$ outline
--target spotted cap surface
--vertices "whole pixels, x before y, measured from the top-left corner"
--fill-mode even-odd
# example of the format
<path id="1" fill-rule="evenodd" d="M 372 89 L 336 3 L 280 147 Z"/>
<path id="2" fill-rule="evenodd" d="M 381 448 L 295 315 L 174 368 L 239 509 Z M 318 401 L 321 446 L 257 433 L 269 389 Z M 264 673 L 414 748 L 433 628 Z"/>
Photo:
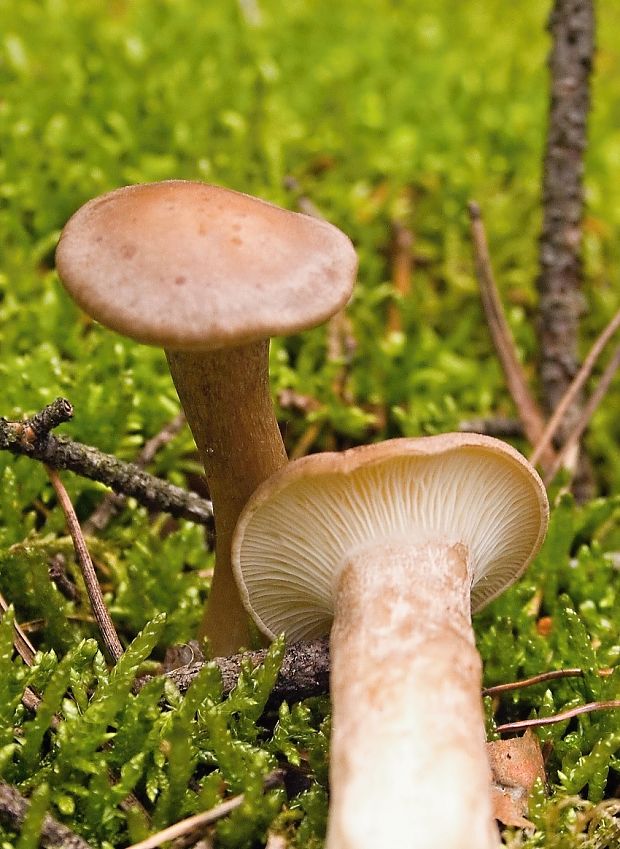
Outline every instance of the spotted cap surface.
<path id="1" fill-rule="evenodd" d="M 63 284 L 82 309 L 101 323 L 133 339 L 173 350 L 206 350 L 248 343 L 274 335 L 286 335 L 320 324 L 345 305 L 351 294 L 357 267 L 356 253 L 349 239 L 334 226 L 322 220 L 289 211 L 248 195 L 198 182 L 177 180 L 124 187 L 87 202 L 73 215 L 63 230 L 56 254 L 57 269 Z"/>

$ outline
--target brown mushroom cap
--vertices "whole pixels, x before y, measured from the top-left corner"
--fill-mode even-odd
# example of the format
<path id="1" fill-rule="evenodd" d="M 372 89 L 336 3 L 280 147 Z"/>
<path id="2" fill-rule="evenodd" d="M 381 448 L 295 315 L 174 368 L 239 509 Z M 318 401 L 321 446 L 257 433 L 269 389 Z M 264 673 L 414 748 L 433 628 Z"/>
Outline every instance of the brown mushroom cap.
<path id="1" fill-rule="evenodd" d="M 75 213 L 64 228 L 56 255 L 58 272 L 66 288 L 82 308 L 101 323 L 133 339 L 173 350 L 208 350 L 249 343 L 269 336 L 290 334 L 321 323 L 346 304 L 352 290 L 357 264 L 352 243 L 342 232 L 325 221 L 289 211 L 241 193 L 196 182 L 175 180 L 121 188 L 88 202 Z"/>
<path id="2" fill-rule="evenodd" d="M 271 638 L 284 631 L 292 642 L 329 633 L 340 572 L 347 560 L 358 551 L 379 545 L 436 543 L 465 546 L 473 611 L 479 609 L 520 576 L 541 545 L 547 527 L 548 505 L 545 489 L 533 467 L 513 448 L 497 439 L 476 434 L 455 433 L 423 438 L 405 438 L 354 448 L 341 453 L 315 454 L 290 463 L 262 484 L 248 502 L 238 521 L 232 548 L 233 567 L 244 603 L 260 629 Z M 383 568 L 378 554 L 377 569 Z"/>

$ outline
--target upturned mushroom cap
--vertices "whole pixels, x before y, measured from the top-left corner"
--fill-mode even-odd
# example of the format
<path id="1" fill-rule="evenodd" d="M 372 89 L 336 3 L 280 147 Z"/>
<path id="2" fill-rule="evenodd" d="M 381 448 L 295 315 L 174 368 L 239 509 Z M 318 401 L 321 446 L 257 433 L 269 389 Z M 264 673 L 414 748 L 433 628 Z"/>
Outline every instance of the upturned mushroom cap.
<path id="1" fill-rule="evenodd" d="M 516 450 L 497 439 L 475 434 L 448 434 L 424 438 L 398 439 L 336 453 L 312 455 L 291 463 L 260 486 L 241 513 L 233 542 L 233 566 L 243 602 L 263 632 L 272 638 L 283 631 L 291 641 L 316 637 L 330 631 L 338 576 L 350 553 L 386 541 L 457 544 L 466 546 L 474 612 L 500 593 L 522 573 L 542 544 L 548 520 L 548 504 L 545 489 L 536 472 Z"/>
<path id="2" fill-rule="evenodd" d="M 175 180 L 124 187 L 88 202 L 75 213 L 64 228 L 56 255 L 57 269 L 66 288 L 81 307 L 101 323 L 133 339 L 173 350 L 207 350 L 248 343 L 271 336 L 289 334 L 321 323 L 345 305 L 351 293 L 357 266 L 355 251 L 346 235 L 325 221 L 289 211 L 241 193 L 196 182 Z"/>

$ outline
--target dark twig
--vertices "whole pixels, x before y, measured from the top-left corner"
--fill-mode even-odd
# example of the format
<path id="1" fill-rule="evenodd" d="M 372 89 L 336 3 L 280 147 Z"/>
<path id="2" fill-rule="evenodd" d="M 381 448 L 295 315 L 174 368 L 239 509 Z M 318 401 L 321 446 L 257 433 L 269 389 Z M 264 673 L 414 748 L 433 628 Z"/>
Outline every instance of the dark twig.
<path id="1" fill-rule="evenodd" d="M 330 317 L 327 323 L 327 362 L 332 363 L 341 363 L 340 367 L 335 370 L 332 386 L 335 395 L 348 403 L 353 402 L 346 391 L 346 377 L 349 364 L 357 346 L 357 342 L 353 334 L 351 323 L 346 315 L 346 306 Z M 321 212 L 311 199 L 304 194 L 298 180 L 289 174 L 283 181 L 284 188 L 296 195 L 296 205 L 300 212 L 315 218 L 326 220 Z M 290 458 L 294 459 L 304 455 L 318 434 L 312 425 L 310 436 L 304 441 L 303 448 L 297 450 L 296 454 Z"/>
<path id="2" fill-rule="evenodd" d="M 14 648 L 28 666 L 32 666 L 36 652 L 30 641 L 18 622 L 14 621 Z M 9 605 L 3 596 L 0 593 L 0 618 L 1 620 L 8 609 Z"/>
<path id="3" fill-rule="evenodd" d="M 323 427 L 324 422 L 319 420 L 311 423 L 307 426 L 297 441 L 290 450 L 289 455 L 289 460 L 295 460 L 307 455 L 318 438 Z"/>
<path id="4" fill-rule="evenodd" d="M 582 669 L 576 668 L 569 668 L 565 669 L 552 670 L 518 681 L 497 685 L 482 689 L 482 696 L 493 696 L 518 689 L 524 688 L 548 681 L 565 678 L 584 677 L 584 673 Z M 606 677 L 612 674 L 612 669 L 605 668 L 595 671 L 601 677 Z"/>
<path id="5" fill-rule="evenodd" d="M 223 802 L 211 809 L 189 817 L 176 823 L 140 842 L 132 845 L 127 849 L 155 849 L 163 843 L 178 838 L 191 832 L 195 832 L 207 826 L 228 815 L 241 806 L 245 799 L 244 794 L 239 794 Z M 279 770 L 275 770 L 265 777 L 263 785 L 265 790 L 271 789 L 283 782 L 283 773 Z"/>
<path id="6" fill-rule="evenodd" d="M 389 331 L 393 332 L 402 330 L 401 304 L 410 296 L 413 271 L 413 235 L 410 229 L 401 221 L 395 220 L 392 225 L 391 255 L 392 279 L 394 289 L 400 300 L 389 303 L 387 327 Z"/>
<path id="7" fill-rule="evenodd" d="M 31 644 L 26 635 L 18 624 L 14 623 L 15 634 L 14 643 L 15 649 L 28 666 L 32 666 L 35 652 Z M 30 712 L 36 712 L 41 702 L 40 697 L 30 688 L 27 686 L 22 695 L 22 703 Z M 1 620 L 8 608 L 6 601 L 0 594 L 0 618 Z M 58 721 L 58 717 L 53 717 L 53 723 Z"/>
<path id="8" fill-rule="evenodd" d="M 25 688 L 21 701 L 25 708 L 33 713 L 36 713 L 41 703 L 41 698 L 30 688 Z M 56 714 L 51 721 L 51 727 L 56 728 L 60 721 L 59 717 Z"/>
<path id="9" fill-rule="evenodd" d="M 62 510 L 65 515 L 69 531 L 73 542 L 76 555 L 84 580 L 93 613 L 100 630 L 105 645 L 114 662 L 118 661 L 123 653 L 123 648 L 103 599 L 93 564 L 87 547 L 73 506 L 66 490 L 56 470 L 46 466 L 46 469 Z"/>
<path id="10" fill-rule="evenodd" d="M 544 430 L 545 420 L 529 390 L 526 378 L 517 356 L 513 337 L 507 322 L 493 273 L 486 235 L 479 205 L 471 201 L 468 205 L 476 271 L 483 307 L 493 342 L 505 375 L 508 388 L 514 402 L 526 436 L 532 447 L 539 442 Z M 547 468 L 554 456 L 553 450 L 548 447 L 541 461 Z"/>
<path id="11" fill-rule="evenodd" d="M 66 559 L 64 554 L 58 553 L 50 558 L 48 570 L 49 576 L 63 596 L 71 601 L 77 602 L 81 596 L 78 588 L 68 576 L 66 573 Z M 83 533 L 87 534 L 85 529 Z"/>
<path id="12" fill-rule="evenodd" d="M 186 421 L 184 414 L 181 412 L 154 436 L 146 442 L 135 460 L 135 465 L 142 469 L 146 467 L 154 458 L 157 452 L 166 445 L 180 432 Z M 110 492 L 106 494 L 91 516 L 83 524 L 83 531 L 86 536 L 103 530 L 114 516 L 122 509 L 126 502 L 127 496 L 121 493 Z"/>
<path id="13" fill-rule="evenodd" d="M 484 418 L 459 421 L 458 429 L 462 432 L 468 432 L 479 433 L 500 438 L 517 438 L 523 436 L 523 427 L 520 421 L 513 419 L 494 417 L 496 418 Z"/>
<path id="14" fill-rule="evenodd" d="M 292 194 L 296 196 L 296 205 L 299 211 L 314 218 L 324 218 L 318 208 L 310 198 L 304 194 L 301 186 L 298 180 L 293 175 L 288 175 L 284 177 L 283 184 L 284 188 Z"/>
<path id="15" fill-rule="evenodd" d="M 73 416 L 74 411 L 71 403 L 66 399 L 59 397 L 40 411 L 27 420 L 27 426 L 32 430 L 34 435 L 33 442 L 37 442 L 49 433 L 53 429 L 61 424 L 68 422 Z"/>
<path id="16" fill-rule="evenodd" d="M 316 399 L 311 396 L 297 392 L 289 388 L 286 388 L 279 391 L 278 396 L 278 402 L 283 409 L 292 409 L 306 415 L 321 408 L 321 403 Z"/>
<path id="17" fill-rule="evenodd" d="M 328 637 L 315 640 L 297 643 L 287 646 L 276 683 L 269 700 L 269 706 L 277 706 L 283 701 L 295 701 L 329 692 L 329 646 Z M 253 666 L 259 665 L 265 659 L 266 649 L 222 658 L 216 658 L 209 662 L 218 667 L 222 676 L 223 692 L 227 695 L 236 684 L 241 670 L 242 662 L 248 662 Z M 167 673 L 167 677 L 171 678 L 182 692 L 186 691 L 203 666 L 203 662 L 194 662 L 187 666 L 178 668 Z"/>
<path id="18" fill-rule="evenodd" d="M 529 459 L 532 464 L 536 464 L 542 453 L 551 442 L 557 431 L 563 424 L 565 416 L 579 395 L 594 366 L 606 344 L 620 328 L 620 311 L 618 311 L 594 342 L 581 367 L 551 416 L 539 441 L 536 445 Z"/>
<path id="19" fill-rule="evenodd" d="M 327 324 L 327 350 L 326 354 L 327 362 L 336 365 L 332 382 L 332 389 L 335 395 L 347 403 L 352 403 L 353 399 L 346 385 L 347 372 L 356 349 L 357 343 L 353 334 L 351 322 L 343 309 L 332 315 Z"/>
<path id="20" fill-rule="evenodd" d="M 546 486 L 549 486 L 571 452 L 576 449 L 583 434 L 596 410 L 607 392 L 616 373 L 620 367 L 620 346 L 618 346 L 602 374 L 599 381 L 575 423 L 555 461 L 549 470 L 544 481 Z"/>
<path id="21" fill-rule="evenodd" d="M 4 782 L 0 782 L 0 821 L 10 828 L 19 831 L 26 816 L 30 802 L 14 788 Z M 90 845 L 82 838 L 47 814 L 44 819 L 40 839 L 41 845 L 53 849 L 90 849 Z"/>
<path id="22" fill-rule="evenodd" d="M 513 722 L 501 725 L 496 728 L 497 733 L 505 733 L 524 730 L 530 728 L 560 723 L 580 715 L 595 711 L 613 709 L 620 709 L 620 700 L 603 701 L 593 702 L 570 709 L 551 716 Z"/>
<path id="23" fill-rule="evenodd" d="M 24 455 L 42 462 L 55 469 L 72 471 L 82 476 L 98 481 L 127 496 L 133 497 L 148 508 L 167 512 L 174 516 L 211 527 L 213 514 L 211 502 L 205 500 L 196 494 L 184 490 L 145 472 L 135 464 L 122 462 L 113 456 L 102 452 L 95 448 L 41 431 L 41 417 L 51 408 L 46 408 L 40 413 L 25 422 L 12 422 L 0 417 L 0 450 L 7 450 L 17 455 Z M 68 404 L 63 398 L 54 404 Z"/>
<path id="24" fill-rule="evenodd" d="M 549 60 L 550 82 L 550 104 L 542 189 L 543 221 L 539 253 L 540 274 L 538 279 L 539 301 L 539 369 L 545 412 L 550 415 L 560 402 L 577 370 L 579 317 L 583 309 L 580 256 L 582 232 L 584 152 L 587 144 L 587 124 L 590 105 L 590 76 L 593 64 L 595 23 L 593 0 L 555 0 L 548 25 L 553 40 Z M 564 425 L 559 434 L 560 443 L 573 427 L 579 411 L 579 399 L 576 395 L 564 417 Z"/>

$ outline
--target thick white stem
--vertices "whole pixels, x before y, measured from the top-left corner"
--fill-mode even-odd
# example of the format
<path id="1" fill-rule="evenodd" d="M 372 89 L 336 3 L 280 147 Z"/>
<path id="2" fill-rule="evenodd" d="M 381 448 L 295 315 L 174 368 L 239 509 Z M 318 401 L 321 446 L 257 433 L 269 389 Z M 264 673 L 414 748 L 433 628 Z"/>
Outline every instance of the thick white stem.
<path id="1" fill-rule="evenodd" d="M 399 542 L 357 552 L 344 566 L 339 581 L 331 640 L 332 735 L 330 769 L 330 808 L 326 849 L 497 849 L 500 839 L 491 813 L 490 774 L 485 747 L 483 715 L 480 696 L 481 665 L 471 628 L 467 552 L 463 546 L 428 544 L 413 547 Z"/>

